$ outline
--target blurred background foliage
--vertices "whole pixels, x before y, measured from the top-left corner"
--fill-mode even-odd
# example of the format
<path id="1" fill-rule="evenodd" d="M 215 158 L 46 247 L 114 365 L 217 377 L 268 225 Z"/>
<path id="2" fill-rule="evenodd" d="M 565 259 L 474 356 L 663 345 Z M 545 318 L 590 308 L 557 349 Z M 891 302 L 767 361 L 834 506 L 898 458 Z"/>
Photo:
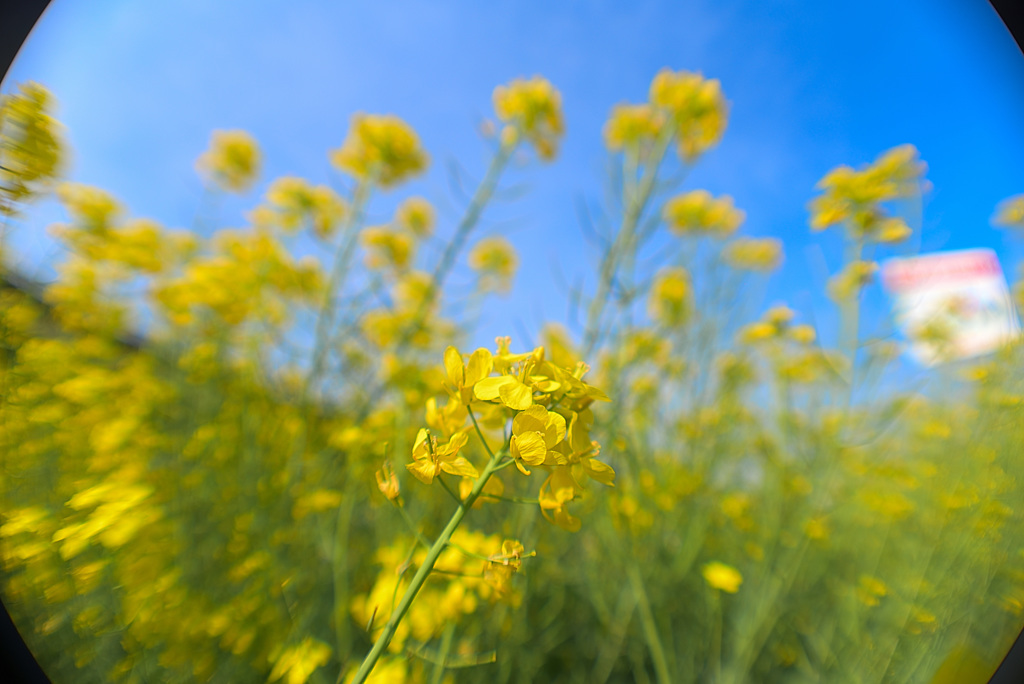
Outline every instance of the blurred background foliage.
<path id="1" fill-rule="evenodd" d="M 785 260 L 780 240 L 742 236 L 744 212 L 728 197 L 680 187 L 683 174 L 726 133 L 729 107 L 717 81 L 666 69 L 653 78 L 647 102 L 614 107 L 605 129 L 618 211 L 604 241 L 594 292 L 572 294 L 587 323 L 579 337 L 552 321 L 542 335 L 544 359 L 579 372 L 612 400 L 578 408 L 616 476 L 611 489 L 584 482 L 580 469 L 559 501 L 512 469 L 502 471 L 452 539 L 370 679 L 377 682 L 978 682 L 992 673 L 1024 623 L 1024 491 L 1020 457 L 1024 360 L 1016 343 L 984 360 L 938 366 L 941 391 L 872 391 L 900 350 L 893 340 L 860 329 L 859 302 L 881 253 L 912 235 L 927 170 L 909 144 L 883 153 L 872 164 L 829 172 L 809 206 L 811 229 L 843 231 L 845 265 L 825 284 L 840 313 L 839 345 L 823 348 L 813 322 L 781 304 L 744 320 L 732 304 L 756 290 Z M 5 269 L 1 313 L 2 597 L 33 651 L 54 682 L 248 681 L 331 682 L 350 679 L 432 541 L 465 492 L 463 479 L 446 471 L 427 487 L 408 471 L 421 427 L 448 438 L 462 391 L 442 364 L 443 349 L 466 340 L 465 322 L 450 312 L 494 306 L 523 259 L 500 235 L 479 236 L 478 224 L 509 165 L 552 161 L 564 129 L 559 92 L 539 76 L 496 88 L 494 120 L 483 128 L 492 160 L 456 223 L 439 226 L 430 201 L 409 196 L 386 225 L 366 225 L 367 209 L 382 189 L 396 189 L 431 163 L 412 128 L 396 117 L 358 114 L 331 160 L 346 180 L 332 186 L 290 176 L 273 181 L 243 229 L 219 230 L 208 239 L 133 216 L 118 200 L 98 188 L 58 183 L 67 151 L 45 87 L 26 83 L 0 105 L 0 201 L 6 237 L 26 201 L 56 191 L 69 220 L 49 230 L 67 248 L 56 281 L 37 287 Z M 257 142 L 242 131 L 217 131 L 197 165 L 211 194 L 237 192 L 254 184 L 263 162 Z M 504 441 L 517 409 L 469 394 L 487 436 Z M 515 573 L 492 559 L 508 538 L 535 552 Z M 303 230 L 317 239 L 323 257 L 294 258 L 288 242 Z M 476 290 L 453 292 L 447 276 L 460 260 L 476 273 Z M 653 235 L 667 231 L 674 239 L 653 264 L 637 256 Z M 996 222 L 1013 229 L 1024 223 L 1019 197 L 998 208 Z M 479 440 L 460 452 L 479 467 L 487 458 Z M 501 329 L 494 354 L 511 353 Z"/>

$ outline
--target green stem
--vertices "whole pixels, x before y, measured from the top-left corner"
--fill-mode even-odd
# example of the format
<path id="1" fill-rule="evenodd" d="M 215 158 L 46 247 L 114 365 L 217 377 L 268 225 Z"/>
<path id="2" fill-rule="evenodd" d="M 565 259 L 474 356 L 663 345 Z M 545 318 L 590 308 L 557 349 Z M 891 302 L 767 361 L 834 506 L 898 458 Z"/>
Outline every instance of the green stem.
<path id="1" fill-rule="evenodd" d="M 723 618 L 721 606 L 720 593 L 718 589 L 712 589 L 712 621 L 713 623 L 711 636 L 712 640 L 710 660 L 713 671 L 712 682 L 721 682 L 721 674 L 722 664 L 721 651 L 723 631 Z"/>
<path id="2" fill-rule="evenodd" d="M 629 565 L 628 572 L 631 585 L 635 595 L 645 639 L 652 657 L 658 682 L 662 684 L 671 684 L 672 680 L 654 618 L 644 586 L 637 563 L 633 562 Z"/>
<path id="3" fill-rule="evenodd" d="M 415 334 L 421 330 L 430 308 L 436 301 L 446 279 L 471 232 L 477 225 L 484 209 L 494 193 L 501 174 L 508 162 L 514 148 L 502 145 L 492 159 L 484 178 L 476 190 L 451 240 L 448 244 L 432 275 L 431 282 L 427 293 L 420 303 L 411 323 L 404 329 L 397 345 L 399 355 L 405 349 Z"/>
<path id="4" fill-rule="evenodd" d="M 672 137 L 672 127 L 666 127 L 652 152 L 652 157 L 644 166 L 644 173 L 635 190 L 625 203 L 623 221 L 613 243 L 606 252 L 601 264 L 597 291 L 588 308 L 582 357 L 587 358 L 594 349 L 600 337 L 601 321 L 619 265 L 619 261 L 628 246 L 632 244 L 637 225 L 655 187 L 657 172 Z"/>
<path id="5" fill-rule="evenodd" d="M 447 625 L 443 634 L 441 648 L 431 678 L 431 684 L 441 684 L 444 673 L 446 669 L 446 661 L 451 648 L 456 623 L 452 622 Z"/>
<path id="6" fill-rule="evenodd" d="M 353 487 L 348 486 L 344 502 L 338 509 L 332 558 L 332 576 L 334 596 L 334 612 L 335 630 L 339 659 L 343 663 L 348 657 L 350 639 L 349 634 L 349 622 L 346 609 L 349 595 L 348 559 L 346 555 L 349 547 L 349 530 L 355 499 Z"/>
<path id="7" fill-rule="evenodd" d="M 447 547 L 453 534 L 482 491 L 497 466 L 503 452 L 493 453 L 485 443 L 490 459 L 484 470 L 475 482 L 472 490 L 468 497 L 458 506 L 445 528 L 429 550 L 425 559 L 416 573 L 398 605 L 392 613 L 383 631 L 364 660 L 356 674 L 352 684 L 361 684 L 365 682 L 377 662 L 390 643 L 400 623 L 420 589 L 428 577 L 441 554 Z"/>
<path id="8" fill-rule="evenodd" d="M 514 147 L 502 145 L 492 159 L 484 178 L 476 190 L 451 240 L 447 245 L 434 271 L 426 294 L 419 304 L 410 322 L 401 331 L 395 346 L 395 352 L 399 357 L 403 356 L 414 336 L 423 328 L 425 320 L 431 308 L 437 300 L 446 279 L 471 232 L 478 223 L 484 209 L 494 193 L 502 172 L 511 157 Z M 358 414 L 360 421 L 364 419 L 386 390 L 384 385 L 378 383 L 369 393 Z"/>
<path id="9" fill-rule="evenodd" d="M 316 321 L 315 343 L 310 371 L 307 377 L 303 393 L 303 400 L 307 399 L 310 390 L 323 371 L 326 360 L 331 330 L 333 326 L 337 294 L 346 276 L 358 242 L 358 228 L 362 213 L 370 194 L 371 182 L 363 181 L 356 186 L 353 197 L 353 206 L 342 229 L 342 241 L 337 252 L 322 304 Z"/>

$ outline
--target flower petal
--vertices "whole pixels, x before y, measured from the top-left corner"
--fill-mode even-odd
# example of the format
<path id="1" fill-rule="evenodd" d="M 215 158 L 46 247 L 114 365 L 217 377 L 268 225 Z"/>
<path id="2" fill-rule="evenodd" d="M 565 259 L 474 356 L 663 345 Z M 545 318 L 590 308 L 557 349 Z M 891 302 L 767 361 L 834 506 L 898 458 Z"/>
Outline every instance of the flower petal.
<path id="1" fill-rule="evenodd" d="M 515 410 L 525 410 L 533 404 L 532 393 L 531 388 L 515 379 L 510 382 L 499 386 L 499 395 L 502 403 L 506 406 Z"/>
<path id="2" fill-rule="evenodd" d="M 511 446 L 513 458 L 517 457 L 530 465 L 534 466 L 543 464 L 547 451 L 543 436 L 540 432 L 532 431 L 513 436 L 512 447 Z"/>
<path id="3" fill-rule="evenodd" d="M 566 434 L 566 423 L 563 416 L 554 412 L 549 412 L 546 418 L 546 424 L 544 430 L 546 446 L 550 449 L 563 440 Z"/>
<path id="4" fill-rule="evenodd" d="M 614 486 L 615 472 L 609 465 L 595 459 L 588 459 L 581 459 L 582 465 L 590 478 L 608 486 Z"/>
<path id="5" fill-rule="evenodd" d="M 470 387 L 490 375 L 493 368 L 493 358 L 490 351 L 485 348 L 478 348 L 471 356 L 466 367 L 465 372 L 464 387 Z"/>
<path id="6" fill-rule="evenodd" d="M 464 379 L 464 368 L 461 355 L 457 349 L 453 346 L 449 346 L 445 349 L 444 356 L 444 364 L 449 381 L 457 388 L 463 387 Z"/>
<path id="7" fill-rule="evenodd" d="M 517 382 L 510 376 L 487 377 L 477 382 L 472 389 L 477 399 L 484 401 L 491 401 L 499 397 L 500 388 L 507 384 Z"/>
<path id="8" fill-rule="evenodd" d="M 428 485 L 430 485 L 435 477 L 440 471 L 439 466 L 427 459 L 422 459 L 406 465 L 407 469 L 418 479 Z"/>
<path id="9" fill-rule="evenodd" d="M 450 474 L 462 477 L 475 478 L 479 477 L 479 473 L 475 467 L 463 456 L 458 456 L 449 461 L 441 461 L 439 465 L 441 470 Z"/>
<path id="10" fill-rule="evenodd" d="M 517 414 L 513 420 L 513 425 L 512 430 L 514 435 L 522 434 L 529 431 L 544 432 L 548 419 L 548 411 L 542 406 L 534 404 Z"/>

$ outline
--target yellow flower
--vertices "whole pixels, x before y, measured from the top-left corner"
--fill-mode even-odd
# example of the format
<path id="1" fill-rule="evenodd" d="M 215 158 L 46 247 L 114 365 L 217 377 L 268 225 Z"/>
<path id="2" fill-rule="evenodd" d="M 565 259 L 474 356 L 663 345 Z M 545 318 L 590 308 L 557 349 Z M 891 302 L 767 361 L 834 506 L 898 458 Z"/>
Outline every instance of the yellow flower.
<path id="1" fill-rule="evenodd" d="M 399 271 L 403 270 L 409 266 L 412 260 L 415 244 L 411 236 L 406 232 L 384 226 L 366 227 L 360 232 L 360 241 L 367 250 L 367 255 L 365 260 L 367 267 L 372 269 L 389 268 Z"/>
<path id="2" fill-rule="evenodd" d="M 992 220 L 994 224 L 1007 227 L 1024 227 L 1024 194 L 1012 197 L 1001 202 L 998 207 L 995 215 Z"/>
<path id="3" fill-rule="evenodd" d="M 473 389 L 475 385 L 489 376 L 493 368 L 493 358 L 489 350 L 482 348 L 475 350 L 471 355 L 467 363 L 463 365 L 461 353 L 454 347 L 448 346 L 444 353 L 444 365 L 448 379 L 454 388 L 456 394 L 464 405 L 468 405 L 473 399 Z"/>
<path id="4" fill-rule="evenodd" d="M 76 222 L 82 224 L 92 232 L 102 232 L 109 229 L 122 212 L 122 208 L 111 195 L 100 189 L 85 185 L 73 183 L 62 183 L 57 190 L 57 196 Z"/>
<path id="5" fill-rule="evenodd" d="M 910 145 L 902 145 L 882 153 L 874 163 L 863 167 L 859 171 L 843 164 L 828 172 L 816 186 L 823 194 L 812 199 L 808 206 L 811 213 L 810 224 L 812 230 L 819 231 L 836 224 L 847 223 L 850 229 L 858 234 L 880 242 L 899 242 L 909 236 L 912 231 L 900 220 L 889 217 L 882 203 L 919 194 L 924 188 L 923 175 L 927 166 L 917 160 L 917 149 Z"/>
<path id="6" fill-rule="evenodd" d="M 231 131 L 215 131 L 212 136 L 209 150 L 200 157 L 197 163 L 199 170 L 210 175 L 213 182 L 228 191 L 241 192 L 249 188 L 255 180 L 259 172 L 261 161 L 260 151 L 254 139 L 246 131 L 235 130 Z"/>
<path id="7" fill-rule="evenodd" d="M 804 527 L 805 534 L 811 539 L 818 540 L 823 540 L 828 538 L 829 534 L 829 529 L 823 517 L 814 517 L 807 521 Z"/>
<path id="8" fill-rule="evenodd" d="M 282 649 L 278 647 L 272 658 L 274 665 L 268 680 L 272 682 L 284 678 L 287 684 L 305 684 L 316 669 L 327 663 L 330 658 L 332 651 L 329 646 L 311 637 L 306 637 L 301 643 Z"/>
<path id="9" fill-rule="evenodd" d="M 542 486 L 539 495 L 539 501 L 542 513 L 549 521 L 558 526 L 571 532 L 577 532 L 581 526 L 581 521 L 569 513 L 566 504 L 574 499 L 576 494 L 580 489 L 572 475 L 570 466 L 556 466 Z"/>
<path id="10" fill-rule="evenodd" d="M 530 472 L 523 464 L 537 466 L 549 461 L 548 452 L 566 436 L 566 423 L 564 417 L 557 413 L 548 411 L 542 406 L 534 404 L 517 414 L 513 420 L 512 435 L 510 442 L 510 454 L 520 472 L 528 476 Z"/>
<path id="11" fill-rule="evenodd" d="M 500 553 L 489 556 L 489 561 L 484 570 L 484 580 L 500 594 L 504 594 L 509 591 L 511 578 L 520 568 L 525 552 L 524 546 L 517 540 L 507 539 L 503 541 Z M 527 555 L 533 556 L 535 552 Z"/>
<path id="12" fill-rule="evenodd" d="M 690 315 L 691 309 L 692 292 L 688 273 L 682 267 L 672 267 L 661 270 L 652 284 L 648 300 L 648 312 L 652 319 L 666 326 L 673 327 L 684 324 Z"/>
<path id="13" fill-rule="evenodd" d="M 772 271 L 780 266 L 783 256 L 783 250 L 781 241 L 774 238 L 745 238 L 741 237 L 729 243 L 724 250 L 724 258 L 735 268 L 752 271 Z"/>
<path id="14" fill-rule="evenodd" d="M 878 271 L 878 266 L 875 262 L 855 261 L 850 263 L 838 274 L 830 279 L 828 286 L 829 295 L 836 301 L 844 301 L 859 295 L 861 289 L 872 281 L 874 274 Z"/>
<path id="15" fill-rule="evenodd" d="M 475 467 L 464 457 L 457 454 L 469 439 L 464 432 L 456 433 L 447 444 L 440 445 L 435 437 L 426 428 L 420 428 L 413 449 L 414 462 L 406 466 L 416 478 L 429 485 L 442 471 L 456 476 L 476 478 L 480 476 Z"/>
<path id="16" fill-rule="evenodd" d="M 544 349 L 540 346 L 530 353 L 520 354 L 511 354 L 508 350 L 508 338 L 497 338 L 499 352 L 493 358 L 494 370 L 506 374 L 481 380 L 474 386 L 474 396 L 481 401 L 498 401 L 508 408 L 518 411 L 525 410 L 534 403 L 533 396 L 534 391 L 549 392 L 559 388 L 561 384 L 551 379 L 556 370 L 544 361 Z M 534 372 L 543 369 L 544 373 Z"/>
<path id="17" fill-rule="evenodd" d="M 791 339 L 801 344 L 808 345 L 813 343 L 816 338 L 816 332 L 812 325 L 802 324 L 791 327 L 789 332 Z"/>
<path id="18" fill-rule="evenodd" d="M 410 197 L 400 204 L 396 211 L 395 220 L 396 224 L 418 237 L 429 237 L 433 232 L 435 221 L 435 213 L 431 204 L 425 199 L 421 197 Z"/>
<path id="19" fill-rule="evenodd" d="M 763 321 L 775 327 L 780 333 L 787 328 L 789 324 L 795 316 L 795 312 L 784 305 L 778 305 L 770 308 L 764 313 L 762 317 Z"/>
<path id="20" fill-rule="evenodd" d="M 701 74 L 682 71 L 674 72 L 666 68 L 657 74 L 650 87 L 650 104 L 668 112 L 676 129 L 679 156 L 687 162 L 691 162 L 719 141 L 724 133 L 728 116 L 728 106 L 721 91 L 720 83 L 717 79 L 705 80 Z"/>
<path id="21" fill-rule="evenodd" d="M 317 489 L 298 498 L 293 509 L 293 518 L 300 519 L 313 512 L 320 512 L 335 509 L 339 506 L 342 500 L 342 493 L 335 490 L 321 489 Z"/>
<path id="22" fill-rule="evenodd" d="M 18 85 L 19 92 L 0 96 L 0 187 L 0 214 L 15 215 L 14 203 L 28 201 L 48 187 L 61 174 L 65 155 L 59 135 L 60 125 L 48 114 L 52 107 L 52 97 L 47 89 L 33 82 Z"/>
<path id="23" fill-rule="evenodd" d="M 283 228 L 287 231 L 298 230 L 312 206 L 311 189 L 309 185 L 304 179 L 296 177 L 281 177 L 272 182 L 267 192 L 267 200 L 277 208 L 277 218 Z"/>
<path id="24" fill-rule="evenodd" d="M 305 221 L 309 221 L 316 235 L 324 239 L 329 238 L 347 213 L 347 204 L 332 190 L 326 186 L 311 186 L 306 180 L 296 177 L 282 177 L 273 182 L 267 192 L 267 199 L 274 206 L 274 211 L 267 209 L 254 211 L 252 217 L 254 224 L 267 223 L 279 223 L 284 230 L 291 232 L 300 229 Z"/>
<path id="25" fill-rule="evenodd" d="M 495 111 L 499 119 L 514 126 L 508 130 L 520 132 L 534 147 L 540 157 L 545 160 L 553 159 L 557 151 L 557 145 L 564 132 L 564 125 L 560 94 L 549 81 L 539 76 L 529 79 L 516 79 L 507 85 L 496 87 L 493 96 Z M 503 130 L 503 144 L 510 147 L 516 143 L 514 132 L 507 141 Z"/>
<path id="26" fill-rule="evenodd" d="M 731 566 L 716 561 L 704 565 L 702 568 L 702 574 L 705 580 L 712 588 L 731 593 L 736 593 L 741 585 L 743 578 L 739 571 Z"/>
<path id="27" fill-rule="evenodd" d="M 904 241 L 912 235 L 912 230 L 901 218 L 890 218 L 880 221 L 877 231 L 877 238 L 878 242 L 888 244 L 894 244 Z"/>
<path id="28" fill-rule="evenodd" d="M 878 605 L 881 598 L 885 597 L 888 593 L 888 587 L 878 578 L 866 575 L 862 575 L 859 580 L 857 591 L 858 598 L 861 602 L 870 607 Z"/>
<path id="29" fill-rule="evenodd" d="M 708 234 L 719 238 L 727 236 L 735 232 L 745 218 L 745 212 L 734 207 L 732 198 L 726 195 L 715 199 L 705 190 L 695 190 L 672 198 L 666 203 L 663 212 L 663 217 L 670 230 L 677 235 L 694 233 L 699 234 Z"/>
<path id="30" fill-rule="evenodd" d="M 631 105 L 627 104 L 621 104 L 613 107 L 611 114 L 603 130 L 606 146 L 613 151 L 625 148 L 641 150 L 652 144 L 659 134 L 665 122 L 665 117 L 659 110 L 648 104 Z"/>
<path id="31" fill-rule="evenodd" d="M 390 462 L 385 462 L 382 467 L 375 475 L 379 489 L 389 501 L 400 501 L 400 494 L 399 483 L 395 472 Z"/>
<path id="32" fill-rule="evenodd" d="M 422 149 L 418 136 L 410 126 L 398 117 L 391 115 L 369 115 L 360 113 L 353 115 L 349 131 L 341 147 L 332 153 L 331 160 L 335 166 L 361 180 L 377 182 L 384 187 L 393 186 L 425 170 L 429 159 Z"/>
<path id="33" fill-rule="evenodd" d="M 515 249 L 505 238 L 498 236 L 481 239 L 469 254 L 469 265 L 480 274 L 482 287 L 487 288 L 492 286 L 502 292 L 506 292 L 510 289 L 512 280 L 518 266 L 518 259 Z"/>

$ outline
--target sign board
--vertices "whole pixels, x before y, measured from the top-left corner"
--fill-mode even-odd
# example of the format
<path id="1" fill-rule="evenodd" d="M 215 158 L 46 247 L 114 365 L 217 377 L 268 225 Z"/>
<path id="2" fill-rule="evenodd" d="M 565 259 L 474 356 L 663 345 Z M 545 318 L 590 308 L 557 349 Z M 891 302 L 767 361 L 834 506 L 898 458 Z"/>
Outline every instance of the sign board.
<path id="1" fill-rule="evenodd" d="M 989 249 L 972 249 L 920 255 L 916 257 L 891 259 L 882 264 L 882 283 L 893 299 L 893 312 L 896 323 L 908 341 L 910 355 L 924 365 L 931 366 L 944 361 L 974 357 L 997 350 L 1016 336 L 1020 328 L 1014 304 L 995 252 Z"/>

